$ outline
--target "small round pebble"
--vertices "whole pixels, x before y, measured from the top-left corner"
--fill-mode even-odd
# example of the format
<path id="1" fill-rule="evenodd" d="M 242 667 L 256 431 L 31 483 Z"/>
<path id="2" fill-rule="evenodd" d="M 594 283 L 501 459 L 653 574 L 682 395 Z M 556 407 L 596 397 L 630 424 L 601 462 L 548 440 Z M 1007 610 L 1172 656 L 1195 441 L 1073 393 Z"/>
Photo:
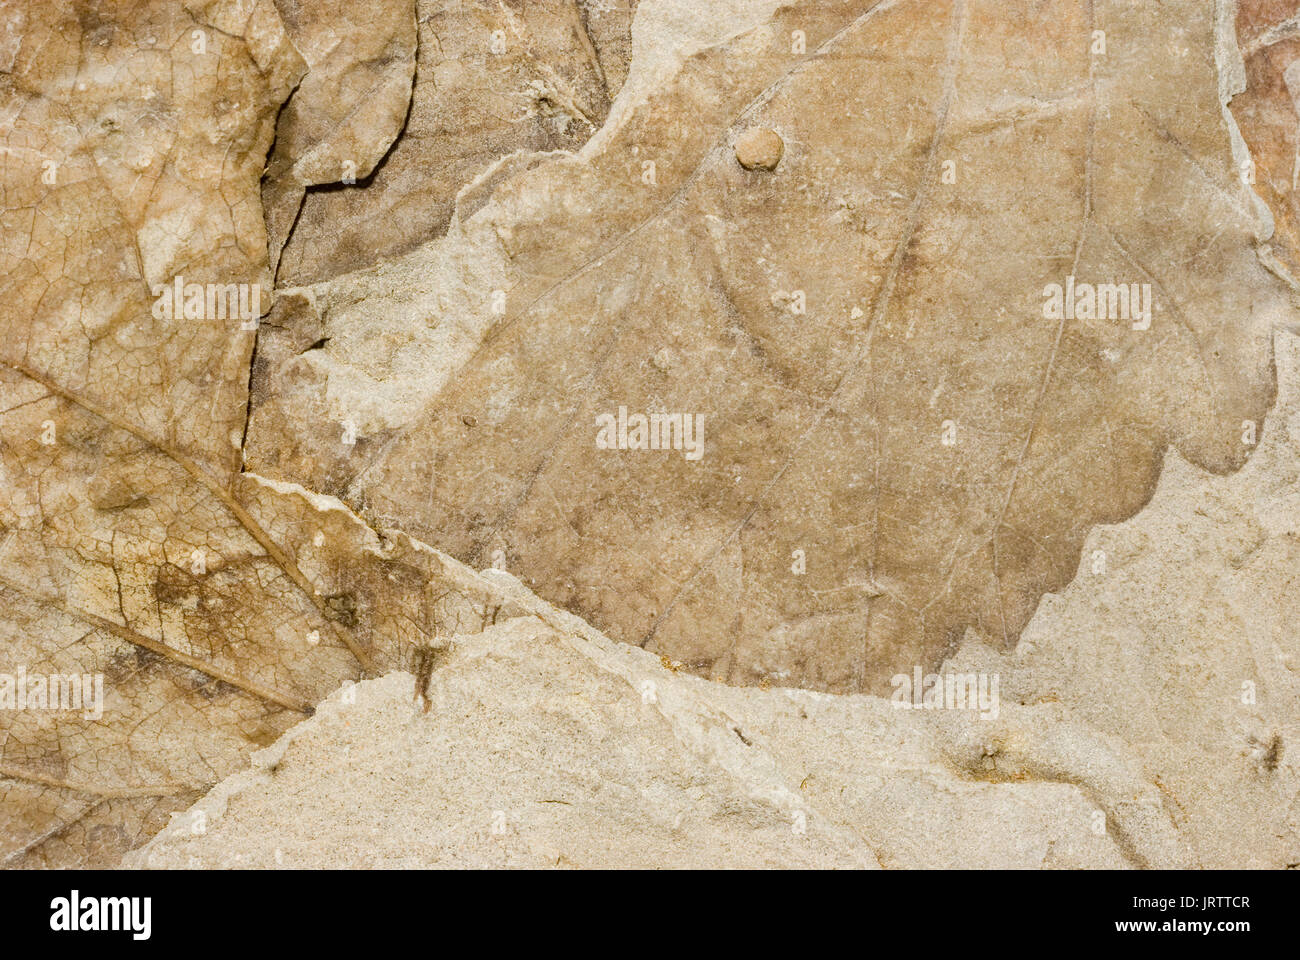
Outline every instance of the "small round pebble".
<path id="1" fill-rule="evenodd" d="M 752 127 L 738 138 L 735 145 L 735 153 L 738 162 L 747 170 L 761 169 L 770 171 L 776 168 L 783 154 L 783 142 L 779 135 L 770 129 L 761 127 Z"/>

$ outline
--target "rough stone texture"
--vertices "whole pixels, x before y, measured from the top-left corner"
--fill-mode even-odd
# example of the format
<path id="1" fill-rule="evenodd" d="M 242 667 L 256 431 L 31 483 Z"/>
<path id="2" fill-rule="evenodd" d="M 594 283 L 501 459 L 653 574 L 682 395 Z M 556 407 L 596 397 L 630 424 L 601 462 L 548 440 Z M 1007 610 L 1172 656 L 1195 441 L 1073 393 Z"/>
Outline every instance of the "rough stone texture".
<path id="1" fill-rule="evenodd" d="M 1300 849 L 1300 775 L 1291 753 L 1299 735 L 1300 647 L 1294 627 L 1300 615 L 1300 339 L 1285 335 L 1278 343 L 1284 395 L 1254 460 L 1237 475 L 1219 479 L 1171 457 L 1152 503 L 1135 520 L 1093 531 L 1078 580 L 1043 604 L 1014 651 L 1005 655 L 973 642 L 942 669 L 999 673 L 1002 705 L 996 718 L 946 711 L 901 711 L 884 698 L 728 687 L 687 676 L 643 651 L 614 643 L 556 613 L 521 617 L 453 641 L 432 679 L 427 713 L 415 702 L 413 677 L 401 672 L 333 694 L 317 714 L 253 757 L 252 769 L 227 779 L 127 863 L 152 867 L 1004 867 L 1295 867 Z M 508 585 L 508 575 L 486 570 L 483 579 Z M 1252 703 L 1242 702 L 1245 682 L 1255 685 Z M 527 597 L 516 608 L 544 610 Z"/>
<path id="2" fill-rule="evenodd" d="M 280 0 L 278 7 L 290 38 L 306 60 L 308 71 L 277 120 L 277 137 L 263 184 L 263 202 L 270 235 L 269 245 L 272 270 L 295 222 L 307 187 L 361 180 L 369 176 L 391 146 L 406 121 L 415 69 L 416 28 L 414 0 L 391 0 L 378 4 L 360 4 L 346 0 Z"/>
<path id="3" fill-rule="evenodd" d="M 519 150 L 576 149 L 602 125 L 613 93 L 605 68 L 618 76 L 624 71 L 630 6 L 627 0 L 604 4 L 595 16 L 599 31 L 589 34 L 590 12 L 573 0 L 419 0 L 414 4 L 419 36 L 414 88 L 409 92 L 410 110 L 402 136 L 372 175 L 369 167 L 359 167 L 356 186 L 308 192 L 280 262 L 278 281 L 286 287 L 325 279 L 409 250 L 446 231 L 457 191 L 498 158 Z M 369 7 L 352 5 L 362 37 L 373 14 Z M 323 27 L 337 23 L 325 3 L 319 13 Z M 410 0 L 399 15 L 410 16 Z M 403 4 L 389 2 L 395 14 Z"/>
<path id="4" fill-rule="evenodd" d="M 0 673 L 10 685 L 18 675 L 103 675 L 103 713 L 6 706 L 0 717 L 0 860 L 7 865 L 108 865 L 280 733 L 344 679 L 411 663 L 413 647 L 490 620 L 501 607 L 466 570 L 395 533 L 382 538 L 335 501 L 239 471 L 254 327 L 236 316 L 167 316 L 150 295 L 180 277 L 190 284 L 256 284 L 271 292 L 258 189 L 278 113 L 305 69 L 270 3 L 156 3 L 5 8 L 7 35 L 22 38 L 4 52 L 4 152 L 3 343 L 0 348 Z"/>
<path id="5" fill-rule="evenodd" d="M 1278 334 L 1277 355 L 1281 395 L 1251 462 L 1234 476 L 1213 477 L 1171 454 L 1151 503 L 1133 520 L 1092 531 L 1075 580 L 1061 594 L 1047 597 L 1014 651 L 1004 656 L 974 645 L 948 667 L 1000 672 L 1004 702 L 1061 704 L 1076 723 L 1119 742 L 1162 792 L 1165 810 L 1185 841 L 1188 860 L 1203 867 L 1295 867 L 1300 861 L 1300 771 L 1295 750 L 1300 734 L 1300 551 L 1300 338 Z"/>
<path id="6" fill-rule="evenodd" d="M 284 595 L 290 575 L 271 573 L 265 549 L 231 512 L 240 510 L 230 486 L 238 469 L 247 402 L 246 374 L 255 334 L 238 320 L 165 318 L 153 311 L 151 289 L 180 275 L 196 283 L 269 284 L 258 186 L 278 110 L 304 69 L 269 3 L 6 4 L 0 132 L 4 156 L 4 243 L 0 273 L 0 583 L 0 674 L 101 673 L 105 678 L 108 723 L 71 712 L 5 709 L 0 732 L 0 860 L 6 863 L 109 864 L 245 758 L 250 744 L 271 740 L 346 671 L 285 666 L 269 640 L 311 604 Z M 194 576 L 190 558 L 199 550 L 212 576 Z M 305 687 L 289 696 L 278 690 L 291 676 Z"/>
<path id="7" fill-rule="evenodd" d="M 1238 5 L 1236 31 L 1246 73 L 1246 89 L 1232 100 L 1231 108 L 1251 153 L 1243 172 L 1258 194 L 1267 200 L 1275 220 L 1275 231 L 1266 243 L 1270 256 L 1266 261 L 1292 283 L 1300 273 L 1300 224 L 1297 217 L 1297 179 L 1300 175 L 1300 120 L 1296 105 L 1300 98 L 1300 67 L 1292 69 L 1300 54 L 1300 10 L 1294 0 L 1243 0 Z"/>
<path id="8" fill-rule="evenodd" d="M 737 690 L 665 670 L 653 655 L 609 641 L 566 635 L 521 618 L 455 643 L 453 656 L 435 672 L 427 715 L 412 702 L 413 677 L 399 672 L 330 699 L 315 716 L 254 757 L 253 770 L 228 779 L 127 864 L 152 867 L 677 867 L 1122 867 L 1138 856 L 1169 866 L 1179 864 L 1177 837 L 1156 817 L 1145 833 L 1143 806 L 1160 810 L 1160 796 L 1105 746 L 1059 724 L 1047 743 L 1030 732 L 1034 711 L 991 727 L 953 731 L 951 723 L 906 724 L 886 700 L 787 690 Z M 1095 767 L 1087 786 L 1031 779 L 1035 748 L 1066 766 L 1090 757 Z M 1138 840 L 1092 831 L 1092 783 L 1123 813 Z M 981 736 L 1011 740 L 1001 771 L 984 763 Z"/>
<path id="9" fill-rule="evenodd" d="M 1300 863 L 1297 769 L 1297 340 L 1297 13 L 1295 1 L 716 0 L 508 0 L 389 1 L 362 11 L 321 0 L 88 0 L 76 4 L 0 3 L 0 861 L 9 866 L 111 865 L 199 800 L 213 824 L 206 837 L 164 835 L 149 849 L 163 863 L 369 863 L 897 866 L 1294 866 Z M 888 693 L 915 668 L 1001 678 L 999 715 L 894 709 Z M 597 419 L 621 410 L 703 416 L 702 454 L 601 447 Z M 1152 320 L 1044 313 L 1044 287 L 1065 281 L 1150 284 Z M 103 674 L 104 715 L 3 705 L 17 672 Z M 252 317 L 160 309 L 160 293 L 181 282 L 263 293 Z M 735 148 L 754 129 L 782 140 L 780 162 L 746 171 Z M 428 714 L 413 704 L 410 674 L 431 668 Z M 369 792 L 330 773 L 347 756 L 363 767 Z M 358 679 L 357 703 L 330 703 L 306 721 L 321 698 Z"/>
<path id="10" fill-rule="evenodd" d="M 312 287 L 294 301 L 300 343 L 323 343 L 258 379 L 246 453 L 251 468 L 338 495 L 372 521 L 394 524 L 478 567 L 496 556 L 547 599 L 575 611 L 614 637 L 681 660 L 704 675 L 881 693 L 897 671 L 935 662 L 972 630 L 1010 648 L 1043 594 L 1070 581 L 1090 527 L 1130 516 L 1149 499 L 1166 450 L 1221 473 L 1247 461 L 1242 421 L 1261 421 L 1273 398 L 1272 329 L 1291 320 L 1290 290 L 1257 256 L 1273 218 L 1239 173 L 1245 147 L 1225 106 L 1243 74 L 1226 15 L 1212 4 L 961 3 L 749 4 L 757 20 L 695 47 L 645 44 L 664 58 L 647 84 L 633 71 L 607 126 L 576 155 L 506 164 L 491 196 L 442 241 L 371 270 Z M 695 463 L 679 453 L 596 449 L 596 417 L 620 409 L 701 415 L 707 449 Z M 1043 289 L 1073 276 L 1085 282 L 1147 284 L 1155 303 L 1149 329 L 1134 330 L 1129 319 L 1045 317 Z M 787 152 L 773 175 L 748 174 L 733 159 L 734 138 L 755 125 L 781 134 Z"/>

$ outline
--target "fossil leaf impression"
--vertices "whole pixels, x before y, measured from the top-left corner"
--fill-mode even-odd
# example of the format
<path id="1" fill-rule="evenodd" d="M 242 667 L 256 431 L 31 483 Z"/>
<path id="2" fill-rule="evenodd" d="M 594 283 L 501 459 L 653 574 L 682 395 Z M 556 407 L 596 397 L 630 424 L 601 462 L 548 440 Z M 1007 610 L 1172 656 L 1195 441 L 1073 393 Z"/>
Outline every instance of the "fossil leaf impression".
<path id="1" fill-rule="evenodd" d="M 541 596 L 610 634 L 727 680 L 883 693 L 891 675 L 937 661 L 970 634 L 1010 647 L 1044 595 L 1071 581 L 1089 529 L 1133 515 L 1148 499 L 1169 448 L 1215 473 L 1238 469 L 1251 455 L 1274 396 L 1271 330 L 1287 314 L 1289 238 L 1252 187 L 1246 145 L 1227 106 L 1247 81 L 1227 2 L 1096 0 L 726 0 L 726 17 L 674 19 L 674 2 L 384 3 L 372 32 L 353 19 L 331 34 L 331 3 L 284 0 L 89 0 L 71 5 L 0 2 L 0 333 L 0 860 L 9 865 L 112 864 L 348 680 L 434 658 L 414 650 L 539 608 L 470 566 L 504 566 Z M 1276 89 L 1246 128 L 1267 139 Z"/>
<path id="2" fill-rule="evenodd" d="M 257 195 L 278 111 L 304 69 L 271 3 L 158 3 L 28 6 L 17 12 L 21 41 L 2 65 L 5 240 L 0 298 L 0 791 L 0 861 L 7 865 L 110 865 L 301 717 L 344 681 L 409 662 L 411 649 L 446 633 L 470 631 L 506 606 L 458 564 L 401 536 L 374 532 L 338 502 L 240 470 L 250 357 L 261 308 L 270 298 L 266 235 Z"/>
<path id="3" fill-rule="evenodd" d="M 1275 393 L 1270 334 L 1286 306 L 1285 288 L 1256 255 L 1272 219 L 1242 174 L 1245 147 L 1225 106 L 1243 73 L 1225 6 L 1198 2 L 858 2 L 783 5 L 752 28 L 680 54 L 664 83 L 616 105 L 604 130 L 575 156 L 551 156 L 506 178 L 452 235 L 393 270 L 310 287 L 312 316 L 329 345 L 274 377 L 249 429 L 258 469 L 341 495 L 355 508 L 481 566 L 497 558 L 548 600 L 579 613 L 602 630 L 736 683 L 771 680 L 836 690 L 887 691 L 889 677 L 949 652 L 970 630 L 1001 646 L 1013 643 L 1043 595 L 1071 581 L 1089 528 L 1130 516 L 1148 500 L 1169 446 L 1216 473 L 1245 463 Z M 645 439 L 640 429 L 656 415 L 698 427 L 700 457 Z M 401 295 L 402 270 L 434 278 L 420 318 Z M 349 418 L 361 426 L 358 446 L 342 453 L 336 424 Z M 764 162 L 742 165 L 758 130 L 769 132 Z M 620 426 L 612 446 L 599 433 L 612 420 Z"/>

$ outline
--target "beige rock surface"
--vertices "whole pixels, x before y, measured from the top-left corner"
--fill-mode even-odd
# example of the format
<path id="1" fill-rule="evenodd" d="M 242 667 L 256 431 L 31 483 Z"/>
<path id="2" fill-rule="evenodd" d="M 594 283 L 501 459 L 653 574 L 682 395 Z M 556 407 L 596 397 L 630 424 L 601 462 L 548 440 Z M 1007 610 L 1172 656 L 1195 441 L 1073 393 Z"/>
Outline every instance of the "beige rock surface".
<path id="1" fill-rule="evenodd" d="M 665 670 L 653 655 L 605 640 L 566 635 L 521 618 L 454 642 L 452 657 L 434 672 L 428 714 L 412 702 L 413 677 L 399 672 L 340 693 L 276 744 L 254 755 L 253 768 L 226 781 L 127 862 L 150 867 L 558 867 L 599 868 L 1126 866 L 1128 856 L 1177 863 L 1177 840 L 1163 823 L 1135 843 L 1092 831 L 1094 804 L 1083 787 L 1057 782 L 1001 783 L 981 769 L 980 736 L 1027 736 L 1023 721 L 970 729 L 962 750 L 944 724 L 906 724 L 885 699 L 835 697 L 797 690 L 743 691 Z M 1159 805 L 1158 794 L 1104 747 L 1064 734 L 1056 749 L 1088 750 L 1114 802 Z"/>
<path id="2" fill-rule="evenodd" d="M 1169 462 L 1152 503 L 1134 520 L 1093 532 L 1079 579 L 1044 603 L 1013 652 L 1004 656 L 975 641 L 962 646 L 942 671 L 995 673 L 1001 681 L 997 711 L 900 710 L 890 698 L 727 686 L 690 677 L 646 652 L 615 643 L 536 600 L 498 571 L 483 572 L 532 613 L 454 640 L 431 680 L 428 713 L 414 700 L 414 677 L 401 672 L 346 688 L 174 822 L 127 864 L 154 867 L 1005 867 L 1295 867 L 1300 849 L 1300 774 L 1290 747 L 1297 739 L 1297 593 L 1300 507 L 1300 339 L 1284 335 L 1278 345 L 1283 396 L 1256 457 L 1235 477 L 1217 478 L 1176 459 Z"/>
<path id="3" fill-rule="evenodd" d="M 569 0 L 511 0 L 390 0 L 378 9 L 402 25 L 417 24 L 419 35 L 413 88 L 408 74 L 402 116 L 406 126 L 391 151 L 357 161 L 356 185 L 307 192 L 279 263 L 278 283 L 286 287 L 323 280 L 405 252 L 446 232 L 458 190 L 500 158 L 517 150 L 542 151 L 579 148 L 600 126 L 626 69 L 632 0 L 610 0 L 596 5 Z M 359 36 L 372 45 L 385 31 L 369 7 L 348 4 Z M 302 4 L 333 37 L 341 19 L 330 4 Z M 337 97 L 327 88 L 321 110 L 356 110 L 370 98 Z M 364 47 L 338 45 L 331 52 L 347 49 L 350 68 L 373 70 Z M 321 178 L 308 182 L 325 184 L 340 178 Z"/>
<path id="4" fill-rule="evenodd" d="M 351 185 L 370 176 L 406 123 L 416 62 L 416 24 L 413 0 L 393 0 L 375 5 L 325 0 L 283 0 L 277 5 L 290 38 L 307 63 L 307 72 L 277 119 L 277 136 L 263 183 L 263 204 L 269 232 L 268 243 L 272 270 L 278 265 L 280 253 L 298 218 L 307 187 L 339 183 Z"/>
<path id="5" fill-rule="evenodd" d="M 258 186 L 279 109 L 305 68 L 270 3 L 139 2 L 126 4 L 5 4 L 6 48 L 0 79 L 5 225 L 0 280 L 0 666 L 8 696 L 0 723 L 0 861 L 7 865 L 110 864 L 246 758 L 249 745 L 272 740 L 354 667 L 342 639 L 328 636 L 315 665 L 278 648 L 276 636 L 322 624 L 299 573 L 234 494 L 247 402 L 246 375 L 255 337 L 255 291 L 271 291 Z M 49 675 L 102 676 L 104 711 L 49 709 L 44 688 Z M 216 315 L 157 299 L 176 284 L 234 295 Z M 15 703 L 15 678 L 32 678 L 31 697 Z"/>
<path id="6" fill-rule="evenodd" d="M 686 3 L 641 6 L 634 27 L 634 65 L 617 110 L 578 154 L 503 160 L 486 202 L 470 202 L 444 239 L 379 267 L 288 293 L 299 349 L 255 382 L 246 455 L 251 469 L 337 495 L 372 522 L 395 525 L 477 567 L 498 556 L 533 589 L 616 638 L 680 660 L 707 677 L 881 693 L 896 672 L 939 661 L 968 630 L 1010 649 L 1043 595 L 1070 582 L 1090 528 L 1129 517 L 1149 499 L 1167 450 L 1217 473 L 1239 468 L 1252 454 L 1241 425 L 1262 420 L 1273 398 L 1272 329 L 1291 320 L 1290 288 L 1257 255 L 1273 217 L 1239 172 L 1246 148 L 1225 103 L 1245 80 L 1226 7 L 1207 4 L 961 2 L 740 4 L 733 31 L 678 44 L 638 40 L 643 18 L 663 36 Z M 704 450 L 697 461 L 678 450 L 601 449 L 598 418 L 620 413 L 700 418 Z M 778 133 L 786 151 L 774 173 L 754 174 L 737 165 L 732 144 L 754 126 Z M 1062 301 L 1075 282 L 1136 290 L 1150 309 L 1077 311 Z"/>
<path id="7" fill-rule="evenodd" d="M 1300 863 L 1296 596 L 1300 437 L 1296 227 L 1300 10 L 1294 0 L 934 0 L 717 0 L 502 0 L 391 0 L 363 9 L 322 0 L 88 0 L 72 5 L 0 0 L 0 811 L 0 864 L 109 867 L 171 823 L 131 864 L 281 865 L 1294 866 Z M 925 677 L 999 685 L 991 708 L 899 710 L 891 698 Z M 104 680 L 98 709 L 73 708 L 45 695 L 71 674 Z M 641 415 L 692 428 L 679 442 L 636 448 Z M 414 705 L 411 673 L 431 668 L 428 714 Z M 782 150 L 748 151 L 751 132 L 771 131 Z M 1109 291 L 1091 311 L 1084 284 Z"/>

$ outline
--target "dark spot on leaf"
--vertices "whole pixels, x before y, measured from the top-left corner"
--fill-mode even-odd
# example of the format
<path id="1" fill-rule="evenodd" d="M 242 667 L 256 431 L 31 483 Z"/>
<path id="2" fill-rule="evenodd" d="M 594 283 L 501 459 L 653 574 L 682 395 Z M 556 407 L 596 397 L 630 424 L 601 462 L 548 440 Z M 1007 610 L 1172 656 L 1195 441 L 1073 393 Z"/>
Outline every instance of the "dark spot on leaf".
<path id="1" fill-rule="evenodd" d="M 330 595 L 325 601 L 326 607 L 325 613 L 328 618 L 350 628 L 355 627 L 358 622 L 356 602 L 354 595 L 350 593 Z"/>

